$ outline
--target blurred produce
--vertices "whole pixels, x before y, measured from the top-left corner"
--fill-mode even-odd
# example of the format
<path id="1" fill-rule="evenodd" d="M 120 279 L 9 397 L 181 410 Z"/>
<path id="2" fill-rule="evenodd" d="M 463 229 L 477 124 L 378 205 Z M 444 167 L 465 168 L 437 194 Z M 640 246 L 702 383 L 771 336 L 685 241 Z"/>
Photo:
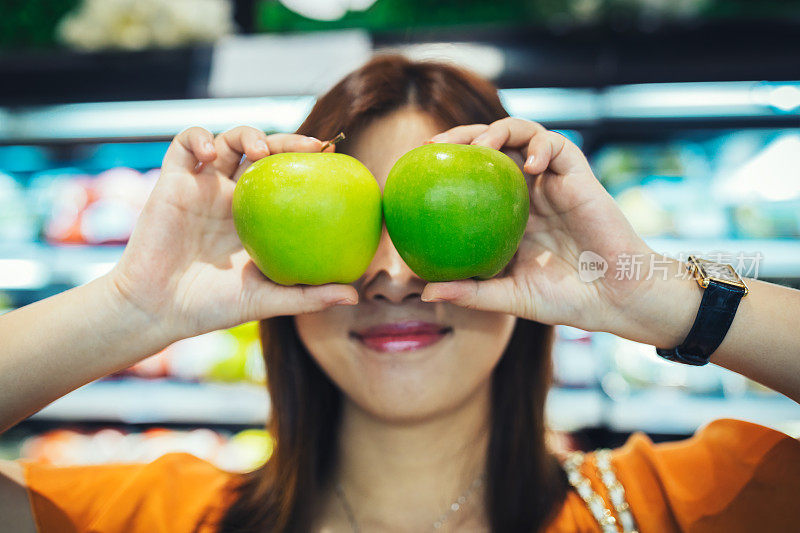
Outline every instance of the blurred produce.
<path id="1" fill-rule="evenodd" d="M 794 201 L 792 202 L 749 202 L 741 205 L 731 206 L 729 213 L 731 218 L 733 236 L 740 238 L 800 238 L 800 202 Z"/>
<path id="2" fill-rule="evenodd" d="M 232 4 L 227 0 L 83 0 L 76 10 L 70 13 L 59 22 L 57 29 L 58 38 L 66 45 L 83 50 L 121 49 L 130 50 L 139 50 L 152 47 L 166 48 L 201 42 L 213 42 L 225 35 L 233 33 L 234 29 Z"/>
<path id="3" fill-rule="evenodd" d="M 0 244 L 23 243 L 41 240 L 56 244 L 124 244 L 129 237 L 139 213 L 160 173 L 158 167 L 167 147 L 167 142 L 139 142 L 135 143 L 106 143 L 78 146 L 71 150 L 67 159 L 59 152 L 32 146 L 0 146 Z"/>
<path id="4" fill-rule="evenodd" d="M 733 134 L 720 148 L 720 158 L 726 163 L 719 166 L 713 183 L 715 196 L 728 206 L 734 236 L 742 238 L 800 238 L 800 133 L 791 130 L 778 135 L 769 135 L 747 132 Z"/>
<path id="5" fill-rule="evenodd" d="M 127 431 L 110 428 L 88 431 L 81 431 L 73 429 L 58 429 L 26 437 L 16 442 L 4 441 L 0 458 L 25 458 L 59 466 L 135 462 L 150 462 L 167 453 L 186 452 L 208 461 L 225 470 L 240 472 L 252 470 L 262 465 L 272 453 L 273 439 L 267 431 L 259 429 L 247 429 L 236 433 L 208 429 L 178 430 L 155 427 L 142 431 Z"/>
<path id="6" fill-rule="evenodd" d="M 654 390 L 659 388 L 680 390 L 690 394 L 720 396 L 740 396 L 750 393 L 776 393 L 740 375 L 714 365 L 708 365 L 696 368 L 683 365 L 675 365 L 657 356 L 652 346 L 634 342 L 605 333 L 592 333 L 566 326 L 557 326 L 554 350 L 554 376 L 556 385 L 563 387 L 594 387 L 600 385 L 613 398 L 620 398 L 640 390 Z"/>
<path id="7" fill-rule="evenodd" d="M 749 131 L 694 134 L 689 138 L 680 138 L 657 144 L 609 144 L 597 151 L 590 160 L 594 170 L 639 233 L 646 237 L 713 238 L 800 238 L 800 135 L 794 130 L 747 130 Z"/>
<path id="8" fill-rule="evenodd" d="M 732 398 L 746 397 L 751 394 L 766 394 L 777 397 L 777 393 L 741 375 L 712 364 L 699 367 L 672 364 L 658 356 L 652 346 L 638 343 L 603 333 L 593 333 L 592 339 L 594 353 L 609 353 L 606 369 L 602 376 L 601 383 L 605 392 L 615 400 L 640 391 L 654 391 L 658 389 L 680 391 L 691 395 Z"/>
<path id="9" fill-rule="evenodd" d="M 538 26 L 568 27 L 574 25 L 602 22 L 609 19 L 624 20 L 632 19 L 643 25 L 653 25 L 663 21 L 692 18 L 714 13 L 715 0 L 561 0 L 549 1 L 509 0 L 491 3 L 480 0 L 442 0 L 435 2 L 424 0 L 268 0 L 259 0 L 256 16 L 258 27 L 261 31 L 302 31 L 357 27 L 380 31 L 422 27 L 442 27 L 472 24 L 519 24 L 525 22 Z M 738 6 L 727 5 L 728 10 L 737 10 Z"/>
<path id="10" fill-rule="evenodd" d="M 49 242 L 63 244 L 124 244 L 128 240 L 139 214 L 159 174 L 157 169 L 143 174 L 130 168 L 120 167 L 110 169 L 95 176 L 83 174 L 72 174 L 70 170 L 47 171 L 36 175 L 31 179 L 30 190 L 37 212 L 45 215 L 42 231 L 43 237 Z"/>
<path id="11" fill-rule="evenodd" d="M 494 3 L 481 0 L 288 0 L 24 0 L 5 0 L 0 13 L 0 47 L 46 47 L 59 43 L 84 49 L 107 47 L 139 49 L 145 46 L 174 46 L 178 44 L 210 41 L 234 31 L 233 16 L 257 32 L 279 32 L 360 28 L 376 31 L 393 31 L 414 28 L 446 28 L 470 25 L 551 27 L 566 28 L 590 24 L 599 25 L 632 26 L 646 30 L 674 21 L 693 23 L 725 19 L 772 20 L 795 16 L 797 8 L 794 2 L 782 0 L 765 0 L 758 2 L 742 0 L 509 0 Z M 170 24 L 177 28 L 176 35 L 169 35 Z"/>
<path id="12" fill-rule="evenodd" d="M 258 322 L 250 322 L 230 329 L 212 332 L 176 342 L 160 352 L 115 375 L 115 377 L 134 376 L 144 378 L 159 378 L 168 377 L 179 380 L 192 381 L 247 382 L 264 384 L 266 377 L 258 331 Z"/>
<path id="13" fill-rule="evenodd" d="M 12 303 L 11 298 L 1 291 L 0 292 L 0 315 L 1 315 L 12 310 Z"/>
<path id="14" fill-rule="evenodd" d="M 25 188 L 13 177 L 0 171 L 0 242 L 23 242 L 35 240 L 36 234 L 36 229 L 34 215 L 26 204 Z"/>
<path id="15" fill-rule="evenodd" d="M 274 440 L 268 431 L 257 429 L 248 429 L 235 434 L 228 441 L 223 452 L 218 455 L 214 462 L 223 469 L 234 471 L 247 471 L 255 469 L 265 463 L 272 454 L 274 447 Z"/>

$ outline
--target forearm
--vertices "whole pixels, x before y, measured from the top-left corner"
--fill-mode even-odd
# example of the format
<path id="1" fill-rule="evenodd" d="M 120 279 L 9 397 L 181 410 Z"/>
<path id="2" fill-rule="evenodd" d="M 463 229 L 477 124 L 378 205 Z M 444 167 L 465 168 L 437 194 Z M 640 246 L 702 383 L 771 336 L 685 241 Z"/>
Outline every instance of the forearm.
<path id="1" fill-rule="evenodd" d="M 744 375 L 786 395 L 800 403 L 800 321 L 800 291 L 756 280 L 745 280 L 750 292 L 741 302 L 731 327 L 721 345 L 709 360 L 714 363 Z"/>
<path id="2" fill-rule="evenodd" d="M 0 316 L 0 433 L 63 395 L 91 381 L 126 367 L 162 349 L 174 340 L 154 319 L 128 303 L 118 294 L 109 275 L 83 285 Z"/>
<path id="3" fill-rule="evenodd" d="M 800 291 L 756 280 L 746 279 L 750 294 L 742 298 L 731 326 L 719 348 L 711 355 L 710 362 L 739 373 L 800 402 L 800 324 L 797 319 L 800 314 Z M 616 333 L 627 338 L 664 348 L 670 348 L 681 344 L 688 334 L 694 322 L 704 291 L 691 276 L 677 276 L 685 270 L 681 262 L 671 261 L 666 279 L 656 280 L 640 304 L 631 306 L 633 319 L 629 326 Z"/>

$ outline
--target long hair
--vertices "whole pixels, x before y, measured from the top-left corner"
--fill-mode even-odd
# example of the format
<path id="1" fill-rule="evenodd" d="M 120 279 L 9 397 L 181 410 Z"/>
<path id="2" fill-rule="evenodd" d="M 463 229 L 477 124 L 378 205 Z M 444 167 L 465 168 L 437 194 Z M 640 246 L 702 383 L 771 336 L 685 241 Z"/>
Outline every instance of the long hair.
<path id="1" fill-rule="evenodd" d="M 332 472 L 341 415 L 341 393 L 316 363 L 299 338 L 292 317 L 283 316 L 261 321 L 260 328 L 272 408 L 268 427 L 275 440 L 274 453 L 264 466 L 239 478 L 233 490 L 232 502 L 218 526 L 223 533 L 277 532 L 296 533 L 309 531 L 316 497 Z M 493 532 L 538 532 L 553 516 L 565 499 L 567 484 L 562 468 L 545 444 L 544 404 L 551 379 L 552 327 L 518 318 L 512 336 L 492 375 L 491 418 L 487 462 L 486 507 Z M 361 68 L 344 78 L 318 101 L 297 132 L 327 140 L 342 130 L 350 139 L 375 118 L 408 105 L 427 113 L 445 128 L 472 123 L 489 123 L 507 116 L 494 85 L 472 73 L 447 64 L 411 61 L 399 55 L 377 56 Z M 337 145 L 337 151 L 348 153 L 347 140 Z"/>

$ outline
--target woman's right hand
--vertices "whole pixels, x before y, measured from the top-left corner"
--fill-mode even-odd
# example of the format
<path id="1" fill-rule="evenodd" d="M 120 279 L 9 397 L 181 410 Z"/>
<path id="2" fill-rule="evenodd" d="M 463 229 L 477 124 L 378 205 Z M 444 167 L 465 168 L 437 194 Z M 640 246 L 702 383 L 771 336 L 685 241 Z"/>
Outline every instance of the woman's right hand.
<path id="1" fill-rule="evenodd" d="M 358 294 L 351 285 L 294 286 L 288 287 L 275 284 L 262 275 L 244 250 L 235 230 L 232 215 L 232 195 L 243 154 L 251 161 L 282 152 L 318 152 L 323 145 L 319 140 L 295 134 L 266 135 L 255 128 L 240 126 L 215 137 L 207 130 L 197 127 L 187 129 L 174 138 L 164 158 L 159 179 L 146 203 L 121 259 L 109 275 L 113 287 L 123 298 L 148 315 L 159 328 L 165 328 L 168 336 L 178 339 L 274 316 L 315 312 L 337 303 L 358 303 Z"/>

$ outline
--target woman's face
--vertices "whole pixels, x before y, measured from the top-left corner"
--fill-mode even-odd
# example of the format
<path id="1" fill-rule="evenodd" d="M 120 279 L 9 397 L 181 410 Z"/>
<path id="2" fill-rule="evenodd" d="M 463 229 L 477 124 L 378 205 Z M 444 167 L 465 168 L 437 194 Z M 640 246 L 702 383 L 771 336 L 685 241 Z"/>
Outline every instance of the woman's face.
<path id="1" fill-rule="evenodd" d="M 377 251 L 365 274 L 352 285 L 360 292 L 357 306 L 337 306 L 320 312 L 295 316 L 295 322 L 300 338 L 320 366 L 349 399 L 363 410 L 380 419 L 402 421 L 427 418 L 461 405 L 488 383 L 492 371 L 509 341 L 515 322 L 513 315 L 470 310 L 447 303 L 425 303 L 419 298 L 426 283 L 414 274 L 396 251 L 384 226 Z M 405 109 L 376 120 L 353 140 L 351 154 L 369 168 L 383 190 L 388 173 L 398 158 L 441 131 L 429 115 Z"/>

